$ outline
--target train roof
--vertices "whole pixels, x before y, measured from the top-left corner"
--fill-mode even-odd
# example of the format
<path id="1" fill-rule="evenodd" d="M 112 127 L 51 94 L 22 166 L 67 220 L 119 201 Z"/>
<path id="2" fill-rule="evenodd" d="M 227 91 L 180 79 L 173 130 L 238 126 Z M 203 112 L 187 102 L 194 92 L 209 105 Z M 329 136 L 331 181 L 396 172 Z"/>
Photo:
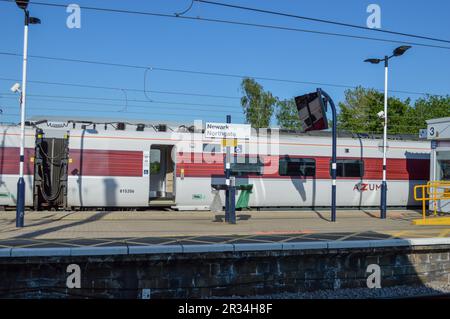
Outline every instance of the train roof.
<path id="1" fill-rule="evenodd" d="M 123 130 L 136 130 L 138 126 L 145 128 L 151 128 L 157 131 L 194 132 L 199 132 L 205 128 L 205 123 L 201 120 L 197 120 L 192 124 L 177 122 L 160 121 L 156 120 L 152 121 L 147 121 L 131 120 L 112 118 L 74 117 L 48 116 L 32 116 L 27 119 L 27 126 L 38 126 L 42 127 L 44 123 L 51 128 L 53 124 L 72 124 L 72 128 L 87 128 L 91 125 L 95 124 L 100 125 L 112 125 L 116 130 L 120 122 L 123 123 Z M 292 130 L 281 129 L 277 127 L 272 127 L 265 130 L 277 130 L 283 136 L 304 136 L 327 137 L 331 137 L 331 130 L 305 132 Z M 338 138 L 346 138 L 383 139 L 383 134 L 363 133 L 357 133 L 338 130 Z M 388 139 L 393 140 L 403 140 L 416 141 L 425 140 L 418 135 L 408 134 L 396 134 L 394 135 L 388 135 Z"/>

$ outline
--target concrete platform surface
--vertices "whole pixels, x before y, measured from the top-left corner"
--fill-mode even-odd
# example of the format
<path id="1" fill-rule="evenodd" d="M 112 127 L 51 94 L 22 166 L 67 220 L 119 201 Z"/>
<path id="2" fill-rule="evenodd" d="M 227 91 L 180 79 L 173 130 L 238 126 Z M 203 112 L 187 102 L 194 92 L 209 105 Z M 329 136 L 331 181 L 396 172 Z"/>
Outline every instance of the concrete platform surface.
<path id="1" fill-rule="evenodd" d="M 329 222 L 330 213 L 328 210 L 312 211 L 243 211 L 237 213 L 237 224 L 233 225 L 224 222 L 224 215 L 201 211 L 189 212 L 163 211 L 149 211 L 125 212 L 116 211 L 98 212 L 54 212 L 50 211 L 34 212 L 25 212 L 25 227 L 21 229 L 15 228 L 15 211 L 0 211 L 0 248 L 16 247 L 27 248 L 74 247 L 86 246 L 95 247 L 116 247 L 121 244 L 133 245 L 208 244 L 237 244 L 306 242 L 391 239 L 396 238 L 413 238 L 450 237 L 450 226 L 414 226 L 411 221 L 421 216 L 420 211 L 408 210 L 390 210 L 386 220 L 380 220 L 378 210 L 343 210 L 337 212 L 337 223 Z"/>

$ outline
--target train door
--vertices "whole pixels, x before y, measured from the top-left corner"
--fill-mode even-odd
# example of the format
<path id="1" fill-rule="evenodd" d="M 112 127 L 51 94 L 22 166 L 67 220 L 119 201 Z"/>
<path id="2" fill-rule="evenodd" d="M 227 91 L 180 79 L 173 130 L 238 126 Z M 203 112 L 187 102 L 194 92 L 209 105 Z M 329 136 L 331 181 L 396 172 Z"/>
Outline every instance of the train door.
<path id="1" fill-rule="evenodd" d="M 436 168 L 436 176 L 435 181 L 441 181 L 450 182 L 450 151 L 436 151 L 436 163 L 435 161 Z M 436 203 L 438 207 L 438 211 L 445 212 L 450 212 L 450 200 L 446 199 L 442 199 Z M 447 187 L 444 192 L 450 191 Z M 448 195 L 444 197 L 448 198 Z"/>
<path id="2" fill-rule="evenodd" d="M 67 132 L 57 131 L 50 131 L 45 134 L 39 129 L 36 134 L 35 155 L 34 163 L 35 167 L 34 172 L 33 198 L 34 208 L 37 210 L 43 207 L 48 208 L 67 208 L 67 181 L 68 159 L 68 136 Z"/>
<path id="3" fill-rule="evenodd" d="M 172 157 L 173 145 L 152 145 L 150 152 L 150 204 L 158 205 L 169 204 L 174 204 L 175 196 L 175 167 L 174 160 Z"/>

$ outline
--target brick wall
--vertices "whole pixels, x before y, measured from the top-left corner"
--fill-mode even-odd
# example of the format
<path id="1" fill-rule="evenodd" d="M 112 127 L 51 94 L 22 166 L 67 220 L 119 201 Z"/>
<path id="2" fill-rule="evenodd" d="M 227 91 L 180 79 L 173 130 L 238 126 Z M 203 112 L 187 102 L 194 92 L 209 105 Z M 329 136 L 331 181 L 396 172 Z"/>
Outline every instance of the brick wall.
<path id="1" fill-rule="evenodd" d="M 414 247 L 314 250 L 271 251 L 215 253 L 165 254 L 63 257 L 32 257 L 0 258 L 0 297 L 13 297 L 34 298 L 41 297 L 68 298 L 72 297 L 123 298 L 140 298 L 142 289 L 150 289 L 150 298 L 165 298 L 169 297 L 187 298 L 240 295 L 247 296 L 285 292 L 301 292 L 328 289 L 367 287 L 366 280 L 370 274 L 366 272 L 368 264 L 378 264 L 381 268 L 381 287 L 409 284 L 422 284 L 428 281 L 439 281 L 448 283 L 450 265 L 449 246 L 422 246 Z M 80 266 L 81 274 L 81 288 L 67 289 L 66 284 L 67 274 L 66 269 L 69 264 L 76 264 Z"/>

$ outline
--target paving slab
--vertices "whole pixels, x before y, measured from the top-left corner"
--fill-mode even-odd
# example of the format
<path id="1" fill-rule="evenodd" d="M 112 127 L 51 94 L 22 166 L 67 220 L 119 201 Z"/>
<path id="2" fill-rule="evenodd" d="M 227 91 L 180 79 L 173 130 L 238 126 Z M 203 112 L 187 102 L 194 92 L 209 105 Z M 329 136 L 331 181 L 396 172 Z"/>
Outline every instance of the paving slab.
<path id="1" fill-rule="evenodd" d="M 189 251 L 233 247 L 238 250 L 249 249 L 281 249 L 313 247 L 322 247 L 320 243 L 332 243 L 329 248 L 342 248 L 356 245 L 367 246 L 367 241 L 374 245 L 381 247 L 393 244 L 410 244 L 406 239 L 412 238 L 418 243 L 424 238 L 450 238 L 450 226 L 443 225 L 431 226 L 416 226 L 412 224 L 413 220 L 421 217 L 421 210 L 389 210 L 386 221 L 379 219 L 379 210 L 338 210 L 337 215 L 337 222 L 330 222 L 329 217 L 329 210 L 252 211 L 238 212 L 237 216 L 246 215 L 243 219 L 238 218 L 236 225 L 217 221 L 220 215 L 204 211 L 166 211 L 151 210 L 147 211 L 126 212 L 116 211 L 41 212 L 27 211 L 25 215 L 25 228 L 15 228 L 15 211 L 0 211 L 0 249 L 19 248 L 71 248 L 71 254 L 102 253 L 116 249 L 120 253 L 138 253 L 148 251 Z M 1 254 L 6 255 L 12 252 L 5 249 Z M 405 239 L 404 241 L 395 241 L 395 239 Z M 204 245 L 216 245 L 208 248 Z M 160 247 L 171 246 L 176 248 Z"/>

